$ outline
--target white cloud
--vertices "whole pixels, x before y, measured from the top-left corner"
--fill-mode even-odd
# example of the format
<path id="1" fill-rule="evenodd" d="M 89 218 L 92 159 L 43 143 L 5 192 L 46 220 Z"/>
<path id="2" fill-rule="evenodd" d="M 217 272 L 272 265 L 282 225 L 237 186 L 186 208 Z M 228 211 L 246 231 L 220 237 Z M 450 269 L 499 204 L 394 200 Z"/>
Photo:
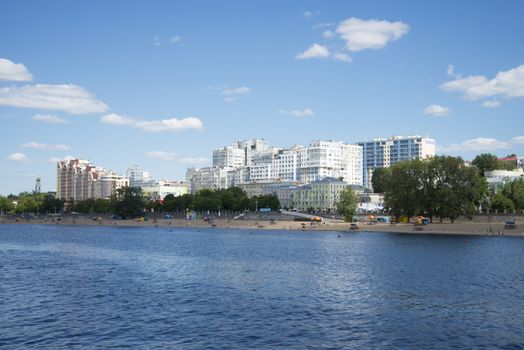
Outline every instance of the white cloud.
<path id="1" fill-rule="evenodd" d="M 25 154 L 21 153 L 13 153 L 7 157 L 7 160 L 22 162 L 27 160 L 27 156 Z"/>
<path id="2" fill-rule="evenodd" d="M 189 117 L 181 119 L 174 118 L 158 120 L 145 120 L 114 114 L 109 114 L 101 117 L 100 121 L 105 124 L 122 125 L 131 126 L 142 130 L 151 132 L 172 131 L 180 131 L 190 129 L 194 129 L 201 130 L 203 127 L 203 123 L 199 118 L 193 117 Z"/>
<path id="3" fill-rule="evenodd" d="M 177 35 L 174 36 L 169 39 L 169 41 L 171 44 L 175 44 L 181 42 L 182 38 L 181 36 Z"/>
<path id="4" fill-rule="evenodd" d="M 32 120 L 34 120 L 52 124 L 68 124 L 71 122 L 67 120 L 54 115 L 44 114 L 37 114 L 32 117 Z"/>
<path id="5" fill-rule="evenodd" d="M 309 17 L 313 16 L 313 12 L 311 11 L 305 11 L 304 10 L 303 15 L 305 18 L 311 18 Z"/>
<path id="6" fill-rule="evenodd" d="M 398 39 L 404 35 L 409 31 L 409 25 L 402 22 L 394 22 L 374 20 L 364 20 L 352 17 L 340 23 L 337 28 L 336 31 L 345 42 L 346 49 L 352 52 L 355 52 L 367 49 L 379 49 L 385 46 L 390 42 Z"/>
<path id="7" fill-rule="evenodd" d="M 159 159 L 165 161 L 170 161 L 175 159 L 176 157 L 177 156 L 173 153 L 164 151 L 150 151 L 152 152 L 147 152 L 146 151 L 145 156 L 149 158 Z"/>
<path id="8" fill-rule="evenodd" d="M 502 104 L 499 101 L 495 100 L 488 100 L 482 103 L 482 105 L 483 107 L 488 108 L 497 108 Z"/>
<path id="9" fill-rule="evenodd" d="M 107 105 L 95 98 L 96 97 L 83 88 L 72 84 L 54 85 L 38 84 L 36 85 L 27 85 L 22 87 L 0 88 L 0 105 L 16 107 L 41 109 L 52 110 L 59 110 L 73 114 L 78 114 L 101 113 L 108 109 Z"/>
<path id="10" fill-rule="evenodd" d="M 212 161 L 208 158 L 204 157 L 182 157 L 177 160 L 179 163 L 188 164 L 196 164 L 209 163 Z"/>
<path id="11" fill-rule="evenodd" d="M 235 88 L 231 88 L 227 86 L 224 86 L 219 89 L 222 90 L 222 94 L 225 95 L 224 100 L 226 102 L 232 102 L 236 100 L 236 96 L 241 95 L 247 95 L 251 93 L 251 88 L 244 86 L 239 87 Z"/>
<path id="12" fill-rule="evenodd" d="M 28 143 L 22 144 L 21 147 L 28 148 L 44 150 L 62 150 L 62 151 L 66 150 L 70 150 L 70 147 L 66 145 L 62 144 L 53 145 L 43 144 L 35 142 L 30 142 Z"/>
<path id="13" fill-rule="evenodd" d="M 102 123 L 108 124 L 119 125 L 128 125 L 132 126 L 134 125 L 139 121 L 136 119 L 125 116 L 121 116 L 116 114 L 109 114 L 104 116 L 100 119 Z"/>
<path id="14" fill-rule="evenodd" d="M 334 32 L 330 30 L 327 30 L 323 32 L 322 36 L 326 39 L 330 39 L 334 38 L 335 34 Z"/>
<path id="15" fill-rule="evenodd" d="M 493 138 L 486 138 L 481 137 L 465 141 L 459 144 L 452 144 L 446 147 L 440 147 L 440 151 L 449 151 L 453 152 L 462 151 L 490 151 L 500 149 L 506 149 L 510 148 L 510 144 L 507 142 L 497 140 Z"/>
<path id="16" fill-rule="evenodd" d="M 76 157 L 69 155 L 68 155 L 64 157 L 50 157 L 48 161 L 52 163 L 57 163 L 59 161 L 67 161 L 77 159 Z"/>
<path id="17" fill-rule="evenodd" d="M 299 117 L 305 117 L 312 116 L 315 114 L 314 110 L 313 110 L 309 108 L 306 108 L 302 110 L 289 110 L 291 111 L 285 110 L 280 110 L 280 113 L 287 114 Z"/>
<path id="18" fill-rule="evenodd" d="M 343 53 L 337 53 L 333 54 L 332 58 L 337 61 L 345 62 L 347 63 L 352 62 L 352 58 L 347 54 Z"/>
<path id="19" fill-rule="evenodd" d="M 32 81 L 32 76 L 28 69 L 24 65 L 20 63 L 15 63 L 8 59 L 0 58 L 0 80 L 15 81 Z"/>
<path id="20" fill-rule="evenodd" d="M 428 114 L 435 116 L 447 116 L 449 113 L 449 108 L 437 104 L 433 104 L 428 106 L 424 109 L 423 113 Z"/>
<path id="21" fill-rule="evenodd" d="M 456 75 L 454 69 L 455 68 L 454 65 L 449 64 L 447 68 L 447 75 L 453 77 L 457 76 Z"/>
<path id="22" fill-rule="evenodd" d="M 475 101 L 484 98 L 488 98 L 496 96 L 501 96 L 508 99 L 518 97 L 524 97 L 524 64 L 517 67 L 506 71 L 499 71 L 493 79 L 489 79 L 482 75 L 459 78 L 445 83 L 440 86 L 441 89 L 448 92 L 457 91 L 462 93 L 467 100 Z"/>
<path id="23" fill-rule="evenodd" d="M 329 56 L 329 51 L 326 47 L 316 43 L 315 43 L 305 51 L 301 53 L 296 56 L 296 59 L 302 59 L 321 58 L 325 58 Z"/>
<path id="24" fill-rule="evenodd" d="M 524 145 L 524 136 L 518 136 L 516 137 L 515 137 L 511 139 L 511 143 L 522 145 Z"/>

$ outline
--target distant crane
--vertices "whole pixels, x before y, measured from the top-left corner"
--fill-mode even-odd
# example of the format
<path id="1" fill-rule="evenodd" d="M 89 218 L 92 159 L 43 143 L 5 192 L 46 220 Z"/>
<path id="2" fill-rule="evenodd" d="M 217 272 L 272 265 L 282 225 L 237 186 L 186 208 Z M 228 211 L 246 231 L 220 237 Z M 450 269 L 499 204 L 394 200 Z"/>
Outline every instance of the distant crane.
<path id="1" fill-rule="evenodd" d="M 41 179 L 38 177 L 36 180 L 34 193 L 37 194 L 39 194 L 41 191 Z"/>

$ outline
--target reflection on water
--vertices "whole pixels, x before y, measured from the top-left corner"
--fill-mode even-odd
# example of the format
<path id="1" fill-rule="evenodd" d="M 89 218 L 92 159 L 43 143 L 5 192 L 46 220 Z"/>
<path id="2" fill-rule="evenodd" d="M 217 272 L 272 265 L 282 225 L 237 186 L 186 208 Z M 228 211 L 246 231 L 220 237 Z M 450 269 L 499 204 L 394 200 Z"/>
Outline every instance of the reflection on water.
<path id="1" fill-rule="evenodd" d="M 202 349 L 289 348 L 429 348 L 524 347 L 524 321 L 519 310 L 523 310 L 524 274 L 523 239 L 508 237 L 437 237 L 356 233 L 229 230 L 45 226 L 4 226 L 0 227 L 0 313 L 2 320 L 0 330 L 0 347 L 16 348 L 121 347 Z"/>

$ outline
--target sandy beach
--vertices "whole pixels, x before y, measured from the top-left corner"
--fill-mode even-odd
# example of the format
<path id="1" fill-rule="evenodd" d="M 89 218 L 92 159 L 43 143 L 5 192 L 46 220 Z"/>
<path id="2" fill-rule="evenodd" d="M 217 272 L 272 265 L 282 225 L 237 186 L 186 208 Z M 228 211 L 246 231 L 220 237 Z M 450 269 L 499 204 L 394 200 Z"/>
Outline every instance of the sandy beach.
<path id="1" fill-rule="evenodd" d="M 515 236 L 524 237 L 524 226 L 518 226 L 512 229 L 505 228 L 504 221 L 486 222 L 460 221 L 453 223 L 448 222 L 442 223 L 431 223 L 427 225 L 417 226 L 412 223 L 404 224 L 374 223 L 376 224 L 358 223 L 358 230 L 351 230 L 349 223 L 333 221 L 317 223 L 290 221 L 239 220 L 225 219 L 216 219 L 211 223 L 202 220 L 164 219 L 151 219 L 147 221 L 133 220 L 115 220 L 103 218 L 96 220 L 85 218 L 63 218 L 59 220 L 53 218 L 37 219 L 30 219 L 0 218 L 0 224 L 34 224 L 57 225 L 107 226 L 134 227 L 183 227 L 216 228 L 254 229 L 275 230 L 327 231 L 366 232 L 380 232 L 414 234 L 474 235 L 491 236 Z"/>

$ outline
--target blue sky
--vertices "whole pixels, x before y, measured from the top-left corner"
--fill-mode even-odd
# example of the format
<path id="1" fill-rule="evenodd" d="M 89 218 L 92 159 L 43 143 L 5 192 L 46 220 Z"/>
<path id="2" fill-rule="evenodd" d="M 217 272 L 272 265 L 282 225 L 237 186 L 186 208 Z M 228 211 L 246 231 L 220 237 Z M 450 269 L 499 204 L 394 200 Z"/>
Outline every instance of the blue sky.
<path id="1" fill-rule="evenodd" d="M 371 1 L 361 2 L 337 1 L 49 1 L 0 1 L 0 194 L 32 190 L 36 176 L 42 177 L 42 190 L 55 190 L 55 160 L 71 156 L 90 160 L 95 164 L 122 173 L 134 163 L 150 171 L 155 178 L 183 179 L 187 166 L 209 166 L 213 149 L 241 139 L 261 136 L 276 146 L 304 145 L 315 139 L 333 139 L 352 143 L 377 137 L 418 134 L 435 137 L 440 154 L 460 155 L 468 160 L 483 152 L 524 155 L 524 44 L 523 1 Z"/>

